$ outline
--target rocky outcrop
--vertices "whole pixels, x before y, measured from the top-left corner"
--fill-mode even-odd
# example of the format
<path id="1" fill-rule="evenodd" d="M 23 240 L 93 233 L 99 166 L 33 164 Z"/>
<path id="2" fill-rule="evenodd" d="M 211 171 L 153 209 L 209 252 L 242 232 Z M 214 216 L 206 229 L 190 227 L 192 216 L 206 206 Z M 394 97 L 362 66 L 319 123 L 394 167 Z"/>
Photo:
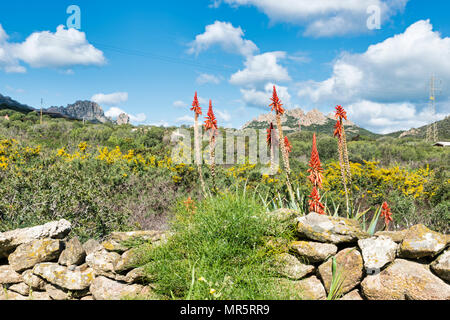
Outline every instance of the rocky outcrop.
<path id="1" fill-rule="evenodd" d="M 130 119 L 129 115 L 126 114 L 126 113 L 122 113 L 118 116 L 117 120 L 117 124 L 120 125 L 125 125 L 130 123 Z"/>
<path id="2" fill-rule="evenodd" d="M 136 268 L 137 254 L 131 247 L 137 243 L 149 243 L 157 245 L 167 238 L 165 234 L 159 231 L 141 231 L 124 233 L 116 232 L 102 243 L 95 240 L 89 240 L 83 244 L 76 237 L 68 239 L 71 226 L 69 222 L 64 220 L 30 228 L 18 229 L 0 234 L 0 250 L 4 257 L 0 261 L 7 264 L 0 265 L 0 300 L 92 300 L 134 298 L 145 298 L 154 299 L 155 295 L 146 283 L 147 278 L 143 268 Z"/>
<path id="3" fill-rule="evenodd" d="M 77 101 L 73 104 L 70 104 L 65 107 L 52 107 L 45 110 L 48 112 L 52 112 L 61 114 L 69 117 L 93 122 L 106 123 L 112 122 L 111 118 L 106 117 L 103 110 L 100 105 L 94 102 L 90 101 Z"/>

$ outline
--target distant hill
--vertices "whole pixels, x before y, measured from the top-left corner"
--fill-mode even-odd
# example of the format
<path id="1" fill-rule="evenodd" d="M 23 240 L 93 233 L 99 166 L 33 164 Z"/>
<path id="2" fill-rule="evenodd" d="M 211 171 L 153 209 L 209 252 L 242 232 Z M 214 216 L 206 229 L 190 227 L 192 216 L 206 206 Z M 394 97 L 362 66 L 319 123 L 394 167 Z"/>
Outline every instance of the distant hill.
<path id="1" fill-rule="evenodd" d="M 27 105 L 22 104 L 16 101 L 11 98 L 0 94 L 0 109 L 8 109 L 20 112 L 30 112 L 34 110 L 35 109 Z"/>
<path id="2" fill-rule="evenodd" d="M 313 110 L 306 113 L 301 109 L 297 108 L 297 109 L 286 110 L 285 114 L 281 117 L 283 130 L 286 134 L 302 131 L 314 131 L 318 133 L 326 133 L 332 135 L 334 131 L 334 126 L 336 122 L 333 114 L 326 115 L 316 109 Z M 271 122 L 276 126 L 276 119 L 275 114 L 271 113 L 260 115 L 260 116 L 245 124 L 242 129 L 252 128 L 250 129 L 267 129 Z M 379 135 L 357 126 L 352 121 L 344 121 L 344 124 L 348 137 L 352 138 L 357 136 L 378 137 Z"/>
<path id="3" fill-rule="evenodd" d="M 398 138 L 410 137 L 421 138 L 425 139 L 427 131 L 428 125 L 426 125 L 419 128 L 413 128 L 409 130 L 405 131 L 400 131 L 388 134 L 387 136 L 390 136 Z M 438 141 L 450 141 L 450 116 L 448 116 L 444 119 L 436 122 L 438 133 Z"/>

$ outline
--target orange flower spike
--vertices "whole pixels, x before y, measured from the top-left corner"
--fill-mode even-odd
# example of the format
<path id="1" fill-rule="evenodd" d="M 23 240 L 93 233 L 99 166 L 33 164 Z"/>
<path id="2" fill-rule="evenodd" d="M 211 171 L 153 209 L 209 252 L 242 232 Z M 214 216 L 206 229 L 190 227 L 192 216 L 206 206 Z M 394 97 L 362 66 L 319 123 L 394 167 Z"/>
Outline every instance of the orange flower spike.
<path id="1" fill-rule="evenodd" d="M 336 119 L 340 120 L 344 119 L 347 120 L 347 116 L 346 112 L 342 106 L 338 105 L 335 109 L 336 109 L 335 115 Z"/>
<path id="2" fill-rule="evenodd" d="M 282 108 L 283 104 L 281 104 L 281 100 L 278 97 L 275 86 L 273 86 L 273 97 L 271 98 L 272 102 L 273 103 L 269 105 L 272 107 L 272 111 L 274 111 L 274 109 L 277 114 L 284 114 L 284 109 Z"/>
<path id="3" fill-rule="evenodd" d="M 197 92 L 195 92 L 194 100 L 193 101 L 191 111 L 193 111 L 198 115 L 202 115 L 202 110 L 201 110 L 197 96 Z"/>
<path id="4" fill-rule="evenodd" d="M 318 213 L 322 215 L 324 215 L 326 214 L 324 210 L 325 206 L 320 202 L 320 198 L 319 193 L 316 187 L 314 185 L 312 192 L 310 196 L 309 195 L 310 200 L 308 201 L 309 205 L 309 211 Z"/>
<path id="5" fill-rule="evenodd" d="M 334 129 L 335 127 L 334 136 L 340 138 L 342 135 L 342 125 L 341 127 L 340 122 L 339 119 L 336 123 Z"/>
<path id="6" fill-rule="evenodd" d="M 204 126 L 207 131 L 211 129 L 216 130 L 217 130 L 217 121 L 213 112 L 212 106 L 212 102 L 210 99 L 209 104 L 209 108 L 205 122 Z"/>
<path id="7" fill-rule="evenodd" d="M 309 163 L 310 169 L 307 171 L 312 174 L 308 177 L 312 184 L 315 186 L 317 185 L 320 189 L 322 186 L 322 175 L 323 169 L 322 169 L 320 160 L 319 155 L 316 144 L 316 136 L 314 132 L 313 137 L 313 142 L 312 147 L 311 158 Z"/>
<path id="8" fill-rule="evenodd" d="M 386 203 L 388 202 L 384 202 L 382 206 L 381 218 L 382 217 L 386 218 L 385 219 L 385 225 L 388 226 L 391 221 L 393 221 L 391 209 L 390 209 L 388 204 Z"/>
<path id="9" fill-rule="evenodd" d="M 292 146 L 289 141 L 287 137 L 287 135 L 284 139 L 284 141 L 285 147 L 287 152 L 290 153 L 292 152 Z"/>
<path id="10" fill-rule="evenodd" d="M 268 146 L 270 146 L 272 145 L 272 133 L 274 129 L 273 123 L 271 123 L 269 129 L 267 129 L 267 141 L 266 139 Z"/>

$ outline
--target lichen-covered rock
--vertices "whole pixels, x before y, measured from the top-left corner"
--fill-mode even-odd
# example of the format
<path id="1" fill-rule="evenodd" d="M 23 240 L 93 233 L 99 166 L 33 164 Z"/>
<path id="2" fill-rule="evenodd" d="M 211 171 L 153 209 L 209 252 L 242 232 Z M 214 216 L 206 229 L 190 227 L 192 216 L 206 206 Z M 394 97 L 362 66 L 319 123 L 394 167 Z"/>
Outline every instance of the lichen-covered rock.
<path id="1" fill-rule="evenodd" d="M 49 238 L 54 239 L 62 239 L 68 235 L 71 230 L 71 223 L 64 219 L 62 220 L 50 222 L 43 225 L 28 228 L 18 229 L 1 233 L 0 234 L 0 257 L 7 257 L 13 250 L 19 246 L 33 241 L 34 240 L 45 239 Z"/>
<path id="2" fill-rule="evenodd" d="M 29 286 L 22 282 L 17 284 L 11 285 L 8 289 L 8 290 L 13 291 L 20 294 L 24 296 L 28 296 L 30 291 L 30 290 Z"/>
<path id="3" fill-rule="evenodd" d="M 22 276 L 18 273 L 9 265 L 4 265 L 0 266 L 0 285 L 7 284 L 14 284 L 22 282 L 23 280 Z"/>
<path id="4" fill-rule="evenodd" d="M 447 239 L 445 235 L 435 232 L 429 229 L 423 225 L 416 225 L 411 227 L 406 234 L 404 239 L 401 244 L 400 249 L 399 256 L 403 258 L 421 258 L 429 256 L 435 256 L 446 247 L 447 243 Z"/>
<path id="5" fill-rule="evenodd" d="M 9 300 L 28 300 L 28 296 L 24 296 L 16 292 L 8 290 L 5 290 L 1 289 L 0 292 L 0 301 Z"/>
<path id="6" fill-rule="evenodd" d="M 337 267 L 337 272 L 342 272 L 342 276 L 344 279 L 342 287 L 342 293 L 345 294 L 349 292 L 357 286 L 360 282 L 363 276 L 363 260 L 361 255 L 359 251 L 355 248 L 347 248 L 337 253 L 336 257 Z M 329 291 L 332 280 L 332 259 L 329 259 L 321 265 L 318 268 L 320 276 L 324 284 L 327 294 Z"/>
<path id="7" fill-rule="evenodd" d="M 138 257 L 135 249 L 131 249 L 123 253 L 121 257 L 115 266 L 115 272 L 120 273 L 126 272 L 133 269 L 136 265 L 139 259 L 139 257 Z"/>
<path id="8" fill-rule="evenodd" d="M 301 293 L 302 299 L 305 300 L 325 300 L 326 298 L 326 293 L 324 288 L 321 282 L 316 276 L 313 276 L 299 281 L 298 283 L 298 287 Z"/>
<path id="9" fill-rule="evenodd" d="M 306 216 L 298 218 L 297 231 L 300 237 L 319 242 L 330 242 L 336 244 L 341 243 L 356 242 L 357 240 L 369 237 L 367 233 L 363 231 L 356 220 L 334 217 L 332 217 L 312 212 Z"/>
<path id="10" fill-rule="evenodd" d="M 87 268 L 83 270 L 79 268 L 75 271 L 71 271 L 66 267 L 59 265 L 56 263 L 42 263 L 35 266 L 33 270 L 33 273 L 43 278 L 49 282 L 62 288 L 69 290 L 84 290 L 88 288 L 94 280 L 95 274 L 94 270 L 90 268 Z"/>
<path id="11" fill-rule="evenodd" d="M 102 243 L 103 248 L 107 250 L 108 251 L 115 252 L 121 254 L 128 250 L 130 248 L 127 246 L 125 246 L 118 242 L 114 240 L 110 239 L 111 240 L 107 240 Z"/>
<path id="12" fill-rule="evenodd" d="M 358 241 L 358 245 L 361 250 L 364 262 L 365 269 L 381 269 L 387 264 L 395 260 L 398 244 L 389 238 L 384 236 L 379 237 L 375 237 L 364 239 Z"/>
<path id="13" fill-rule="evenodd" d="M 68 300 L 69 298 L 69 294 L 62 289 L 55 286 L 51 284 L 46 284 L 45 289 L 49 296 L 54 300 Z"/>
<path id="14" fill-rule="evenodd" d="M 137 283 L 141 283 L 147 279 L 147 277 L 142 267 L 140 267 L 134 269 L 130 271 L 125 275 L 116 274 L 115 280 L 125 282 L 129 284 Z"/>
<path id="15" fill-rule="evenodd" d="M 33 270 L 27 270 L 22 273 L 23 282 L 29 286 L 32 290 L 37 291 L 41 291 L 45 290 L 45 288 L 46 282 L 41 278 L 33 273 Z"/>
<path id="16" fill-rule="evenodd" d="M 14 270 L 20 272 L 33 267 L 37 264 L 43 262 L 47 262 L 57 260 L 60 253 L 62 249 L 62 244 L 60 240 L 50 239 L 39 239 L 20 245 L 13 253 L 9 255 L 8 259 L 9 263 Z"/>
<path id="17" fill-rule="evenodd" d="M 95 252 L 103 249 L 103 247 L 97 240 L 91 239 L 90 239 L 82 245 L 84 250 L 85 250 L 87 256 Z"/>
<path id="18" fill-rule="evenodd" d="M 52 300 L 49 294 L 46 292 L 31 291 L 29 296 L 28 300 L 34 300 L 39 301 L 48 300 Z"/>
<path id="19" fill-rule="evenodd" d="M 363 300 L 363 299 L 360 294 L 358 290 L 356 289 L 352 291 L 343 296 L 340 300 Z"/>
<path id="20" fill-rule="evenodd" d="M 144 288 L 143 286 L 136 284 L 131 285 L 118 282 L 102 276 L 100 276 L 95 278 L 95 279 L 90 287 L 90 292 L 95 300 L 120 300 L 124 298 L 131 297 L 139 295 L 143 292 Z"/>
<path id="21" fill-rule="evenodd" d="M 166 236 L 166 232 L 162 231 L 154 230 L 147 230 L 145 231 L 120 232 L 115 232 L 111 233 L 109 239 L 120 243 L 121 242 L 129 242 L 142 240 L 143 241 L 148 241 L 155 242 L 161 240 Z"/>
<path id="22" fill-rule="evenodd" d="M 283 253 L 278 256 L 276 260 L 275 267 L 277 272 L 281 275 L 294 280 L 298 280 L 305 277 L 306 275 L 310 274 L 315 270 L 314 266 L 309 265 L 301 263 L 297 258 L 287 253 Z"/>
<path id="23" fill-rule="evenodd" d="M 338 249 L 336 245 L 324 243 L 303 241 L 296 241 L 291 244 L 290 249 L 301 257 L 301 260 L 305 259 L 305 263 L 316 263 L 325 261 L 327 258 L 336 254 Z"/>
<path id="24" fill-rule="evenodd" d="M 406 234 L 408 231 L 406 228 L 405 230 L 397 231 L 379 231 L 375 233 L 375 236 L 382 236 L 390 238 L 393 241 L 397 243 L 401 243 L 406 235 Z"/>
<path id="25" fill-rule="evenodd" d="M 376 275 L 366 277 L 361 284 L 362 292 L 367 299 L 374 300 L 450 300 L 450 286 L 441 279 L 431 273 L 429 266 L 414 262 L 402 259 L 397 259 L 383 271 Z"/>
<path id="26" fill-rule="evenodd" d="M 78 265 L 83 263 L 86 256 L 86 253 L 81 243 L 77 237 L 75 237 L 66 242 L 65 248 L 62 252 L 59 258 L 58 263 L 65 266 Z"/>
<path id="27" fill-rule="evenodd" d="M 447 281 L 450 281 L 450 250 L 447 250 L 442 254 L 430 265 L 432 270 L 441 278 Z"/>
<path id="28" fill-rule="evenodd" d="M 114 278 L 115 274 L 114 270 L 121 257 L 118 253 L 114 252 L 109 252 L 103 249 L 103 250 L 93 252 L 86 257 L 86 262 L 89 266 L 95 270 L 96 274 L 110 277 Z"/>

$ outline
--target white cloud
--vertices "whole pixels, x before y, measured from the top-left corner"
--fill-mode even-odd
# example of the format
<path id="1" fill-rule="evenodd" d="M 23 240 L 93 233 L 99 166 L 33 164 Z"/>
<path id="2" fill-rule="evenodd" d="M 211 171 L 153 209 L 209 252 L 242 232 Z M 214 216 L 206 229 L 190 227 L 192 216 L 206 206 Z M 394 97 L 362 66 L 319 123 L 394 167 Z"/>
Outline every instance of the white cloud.
<path id="1" fill-rule="evenodd" d="M 140 113 L 136 115 L 129 114 L 123 110 L 119 108 L 115 107 L 111 107 L 110 109 L 105 112 L 105 116 L 110 117 L 113 119 L 117 119 L 118 116 L 123 113 L 128 114 L 129 118 L 130 116 L 130 121 L 134 123 L 142 123 L 146 121 L 146 115 L 142 113 Z"/>
<path id="2" fill-rule="evenodd" d="M 203 73 L 197 77 L 196 82 L 201 85 L 206 83 L 219 84 L 221 81 L 222 80 L 218 77 L 214 75 Z"/>
<path id="3" fill-rule="evenodd" d="M 281 51 L 276 51 L 274 52 L 269 52 L 262 54 L 248 57 L 244 63 L 246 69 L 240 70 L 231 76 L 230 83 L 237 85 L 249 87 L 257 86 L 259 84 L 265 83 L 269 81 L 276 82 L 288 81 L 291 79 L 286 68 L 285 68 L 278 63 L 278 60 L 285 58 L 286 53 Z"/>
<path id="4" fill-rule="evenodd" d="M 381 22 L 383 22 L 404 9 L 409 0 L 303 0 L 224 0 L 222 1 L 234 7 L 243 6 L 254 6 L 264 13 L 270 18 L 272 22 L 285 22 L 297 25 L 306 26 L 305 35 L 316 36 L 325 36 L 342 35 L 350 33 L 368 32 L 367 21 L 370 15 L 367 12 L 368 7 L 375 5 L 381 9 Z M 214 0 L 212 7 L 218 7 L 221 1 Z"/>
<path id="5" fill-rule="evenodd" d="M 177 108 L 184 108 L 188 107 L 188 104 L 180 100 L 176 100 L 178 101 L 173 102 L 173 106 Z"/>
<path id="6" fill-rule="evenodd" d="M 374 101 L 394 102 L 403 101 L 425 101 L 428 97 L 428 82 L 432 73 L 436 73 L 437 77 L 447 83 L 450 81 L 450 38 L 442 38 L 438 32 L 433 32 L 431 22 L 422 20 L 413 24 L 403 33 L 371 46 L 363 54 L 354 54 L 344 53 L 335 61 L 331 77 L 321 82 L 310 81 L 302 84 L 302 88 L 298 94 L 302 97 L 307 97 L 314 102 L 323 102 L 336 101 L 340 103 L 351 102 L 362 99 Z M 447 98 L 450 93 L 446 92 Z"/>
<path id="7" fill-rule="evenodd" d="M 126 92 L 117 92 L 109 94 L 98 93 L 91 97 L 91 101 L 93 101 L 101 105 L 115 106 L 125 102 L 128 101 L 128 93 Z"/>
<path id="8" fill-rule="evenodd" d="M 403 130 L 407 130 L 411 128 L 417 128 L 444 118 L 446 114 L 439 113 L 433 115 L 429 108 L 425 108 L 418 112 L 417 110 L 417 106 L 409 102 L 399 103 L 378 103 L 365 100 L 361 100 L 350 105 L 346 108 L 351 119 L 364 127 L 382 134 Z"/>
<path id="9" fill-rule="evenodd" d="M 229 122 L 231 120 L 231 116 L 227 110 L 222 111 L 217 109 L 216 108 L 215 112 L 217 116 L 217 118 L 226 122 Z"/>
<path id="10" fill-rule="evenodd" d="M 433 73 L 444 83 L 450 83 L 450 38 L 445 38 L 433 30 L 429 20 L 422 20 L 413 24 L 403 33 L 396 35 L 381 42 L 370 46 L 364 53 L 357 54 L 343 53 L 334 63 L 331 76 L 323 81 L 309 81 L 299 84 L 301 88 L 298 93 L 301 98 L 308 99 L 315 105 L 333 105 L 340 104 L 351 106 L 355 117 L 355 122 L 377 132 L 386 132 L 420 126 L 444 117 L 450 110 L 447 103 L 438 103 L 438 114 L 435 119 L 426 107 L 429 97 L 429 84 L 430 78 Z M 441 101 L 450 101 L 450 92 L 444 90 L 437 98 Z"/>
<path id="11" fill-rule="evenodd" d="M 264 88 L 264 90 L 257 90 L 253 88 L 249 89 L 241 89 L 242 99 L 247 106 L 259 108 L 270 111 L 269 105 L 271 104 L 270 98 L 272 97 L 273 89 L 273 83 L 267 83 Z M 291 104 L 291 96 L 288 91 L 287 87 L 276 85 L 277 93 L 285 108 L 289 108 Z"/>
<path id="12" fill-rule="evenodd" d="M 72 28 L 67 30 L 63 25 L 58 26 L 55 33 L 49 31 L 33 32 L 23 43 L 14 43 L 8 42 L 8 36 L 0 24 L 0 67 L 6 72 L 15 72 L 24 73 L 27 69 L 20 64 L 24 62 L 34 68 L 40 68 L 49 67 L 56 68 L 73 66 L 78 65 L 104 65 L 106 61 L 102 51 L 98 50 L 87 41 L 85 33 Z"/>
<path id="13" fill-rule="evenodd" d="M 190 48 L 187 53 L 198 55 L 201 52 L 206 50 L 212 46 L 218 45 L 227 52 L 240 54 L 244 56 L 249 56 L 258 51 L 258 48 L 252 41 L 244 39 L 244 31 L 239 27 L 235 28 L 231 23 L 227 22 L 215 21 L 216 23 L 206 26 L 204 33 L 197 35 L 194 41 L 190 43 Z"/>
<path id="14" fill-rule="evenodd" d="M 194 122 L 194 118 L 190 116 L 189 116 L 185 115 L 187 116 L 183 116 L 176 119 L 176 123 L 186 123 L 193 124 Z"/>

